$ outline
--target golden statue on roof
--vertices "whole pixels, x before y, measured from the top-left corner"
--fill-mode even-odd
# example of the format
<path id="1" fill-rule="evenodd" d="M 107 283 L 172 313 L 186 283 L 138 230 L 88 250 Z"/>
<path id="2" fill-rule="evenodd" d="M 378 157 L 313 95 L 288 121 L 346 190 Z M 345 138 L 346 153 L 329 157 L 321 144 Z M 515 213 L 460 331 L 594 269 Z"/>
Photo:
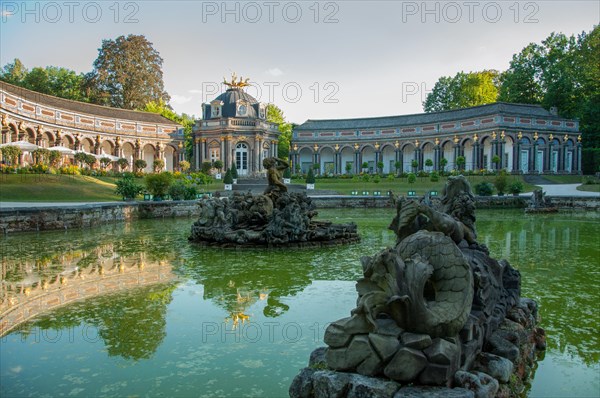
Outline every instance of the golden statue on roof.
<path id="1" fill-rule="evenodd" d="M 236 81 L 237 77 L 236 73 L 232 73 L 231 81 L 227 81 L 227 80 L 224 76 L 223 81 L 223 83 L 227 86 L 231 88 L 239 88 L 247 86 L 249 86 L 249 78 L 244 79 L 240 76 L 238 81 Z"/>

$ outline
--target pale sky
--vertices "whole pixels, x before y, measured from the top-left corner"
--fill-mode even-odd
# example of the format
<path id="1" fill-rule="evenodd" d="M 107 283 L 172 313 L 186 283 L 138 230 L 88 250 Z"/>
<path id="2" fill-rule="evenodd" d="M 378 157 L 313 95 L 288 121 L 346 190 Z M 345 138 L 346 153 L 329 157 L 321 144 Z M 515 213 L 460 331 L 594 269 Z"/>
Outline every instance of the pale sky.
<path id="1" fill-rule="evenodd" d="M 133 33 L 145 35 L 162 57 L 165 87 L 172 98 L 171 104 L 176 111 L 201 116 L 201 102 L 208 102 L 223 91 L 222 80 L 235 72 L 254 83 L 246 90 L 261 102 L 272 102 L 282 108 L 288 121 L 301 123 L 308 119 L 331 119 L 396 115 L 422 112 L 422 102 L 439 77 L 486 69 L 506 70 L 513 55 L 532 42 L 539 42 L 555 31 L 569 35 L 591 30 L 600 20 L 600 1 L 446 1 L 436 2 L 404 1 L 276 1 L 239 2 L 205 1 L 1 1 L 0 42 L 0 62 L 2 66 L 18 57 L 30 69 L 36 66 L 61 66 L 80 72 L 90 72 L 102 40 Z"/>

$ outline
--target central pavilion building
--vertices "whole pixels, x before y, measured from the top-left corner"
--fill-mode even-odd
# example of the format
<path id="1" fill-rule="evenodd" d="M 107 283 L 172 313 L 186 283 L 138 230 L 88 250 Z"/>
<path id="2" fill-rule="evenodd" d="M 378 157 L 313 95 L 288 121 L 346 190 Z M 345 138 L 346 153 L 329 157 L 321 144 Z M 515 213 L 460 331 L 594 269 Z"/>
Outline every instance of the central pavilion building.
<path id="1" fill-rule="evenodd" d="M 278 125 L 267 121 L 267 104 L 259 102 L 244 91 L 244 87 L 248 85 L 248 79 L 236 81 L 235 73 L 230 82 L 224 82 L 228 89 L 209 103 L 203 103 L 202 108 L 203 112 L 202 119 L 197 121 L 194 131 L 194 165 L 197 170 L 201 168 L 202 163 L 221 160 L 226 168 L 230 168 L 234 161 L 239 176 L 256 175 L 263 173 L 262 159 L 277 156 L 279 132 Z"/>
<path id="2" fill-rule="evenodd" d="M 457 159 L 464 159 L 465 170 L 506 169 L 510 172 L 525 173 L 550 173 L 581 174 L 581 140 L 578 121 L 559 117 L 555 108 L 549 111 L 537 105 L 498 103 L 448 111 L 397 116 L 351 119 L 309 120 L 294 129 L 290 155 L 295 171 L 307 172 L 308 168 L 318 163 L 320 173 L 334 174 L 359 173 L 366 162 L 368 172 L 374 172 L 382 163 L 384 173 L 399 172 L 413 172 L 413 160 L 417 165 L 416 170 L 442 170 L 442 158 L 446 159 L 445 170 L 458 169 Z"/>

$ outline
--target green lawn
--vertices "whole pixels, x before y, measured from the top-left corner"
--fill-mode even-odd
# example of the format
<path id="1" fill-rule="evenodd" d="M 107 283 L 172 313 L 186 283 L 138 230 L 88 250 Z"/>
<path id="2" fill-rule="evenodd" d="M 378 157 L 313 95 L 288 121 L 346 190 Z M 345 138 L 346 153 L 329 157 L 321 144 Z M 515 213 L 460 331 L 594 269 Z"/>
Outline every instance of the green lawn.
<path id="1" fill-rule="evenodd" d="M 114 177 L 101 177 L 42 174 L 0 174 L 0 201 L 13 202 L 25 201 L 38 202 L 94 202 L 121 201 L 121 197 L 115 194 L 115 183 L 118 178 Z M 219 182 L 200 187 L 207 191 L 223 190 L 223 182 Z M 139 178 L 136 183 L 144 186 L 144 178 Z"/>
<path id="2" fill-rule="evenodd" d="M 596 192 L 600 193 L 600 184 L 584 184 L 577 187 L 577 190 L 581 191 Z"/>
<path id="3" fill-rule="evenodd" d="M 438 182 L 430 182 L 429 177 L 417 177 L 417 181 L 413 184 L 409 184 L 406 178 L 396 178 L 391 181 L 384 177 L 379 183 L 371 182 L 365 182 L 360 179 L 356 182 L 351 179 L 341 179 L 327 178 L 321 179 L 317 178 L 315 186 L 315 190 L 330 190 L 342 194 L 350 195 L 352 191 L 357 190 L 360 194 L 364 191 L 369 191 L 371 195 L 376 191 L 381 191 L 382 195 L 386 193 L 390 190 L 397 194 L 401 194 L 406 195 L 408 191 L 416 191 L 417 195 L 422 195 L 429 191 L 437 191 L 441 194 L 442 189 L 446 182 L 446 178 L 441 176 Z M 472 186 L 482 181 L 493 183 L 494 176 L 466 176 Z M 534 190 L 535 186 L 524 183 L 524 192 L 529 192 Z M 515 179 L 523 181 L 521 176 L 508 176 L 509 185 Z M 294 179 L 291 183 L 298 184 L 304 184 L 306 180 L 298 179 Z"/>
<path id="4" fill-rule="evenodd" d="M 57 175 L 41 174 L 1 174 L 0 179 L 0 201 L 4 201 L 73 202 L 98 201 L 113 201 L 122 199 L 115 194 L 115 178 L 103 177 L 102 180 L 94 177 L 84 176 Z"/>
<path id="5" fill-rule="evenodd" d="M 575 184 L 579 183 L 580 184 L 584 181 L 585 177 L 580 175 L 543 175 L 543 178 L 557 184 Z"/>

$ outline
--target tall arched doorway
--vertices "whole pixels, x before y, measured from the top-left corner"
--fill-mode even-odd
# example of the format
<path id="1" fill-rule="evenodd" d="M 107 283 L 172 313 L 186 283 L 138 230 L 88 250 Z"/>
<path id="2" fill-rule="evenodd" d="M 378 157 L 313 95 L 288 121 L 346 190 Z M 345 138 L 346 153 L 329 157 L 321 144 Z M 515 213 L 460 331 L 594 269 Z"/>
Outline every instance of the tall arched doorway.
<path id="1" fill-rule="evenodd" d="M 238 175 L 248 175 L 248 145 L 245 143 L 237 143 L 235 151 L 235 159 Z"/>

